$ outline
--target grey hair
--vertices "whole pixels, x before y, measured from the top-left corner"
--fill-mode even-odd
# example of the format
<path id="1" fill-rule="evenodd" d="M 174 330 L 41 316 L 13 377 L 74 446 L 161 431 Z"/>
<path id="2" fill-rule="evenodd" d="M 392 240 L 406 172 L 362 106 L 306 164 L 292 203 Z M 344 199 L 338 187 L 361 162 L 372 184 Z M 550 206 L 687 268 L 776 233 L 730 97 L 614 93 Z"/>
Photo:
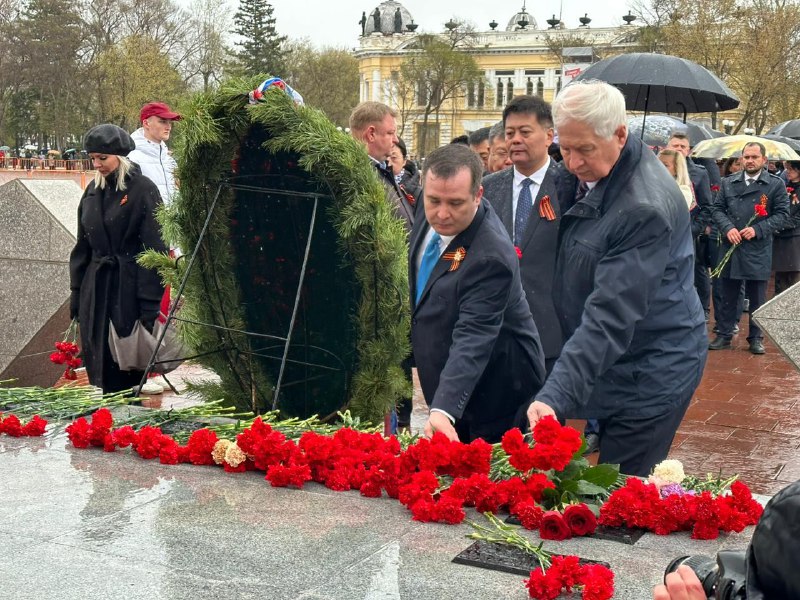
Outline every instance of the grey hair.
<path id="1" fill-rule="evenodd" d="M 619 90 L 607 83 L 596 80 L 584 80 L 571 83 L 562 89 L 555 99 L 552 105 L 552 111 L 556 129 L 568 121 L 576 121 L 584 123 L 590 126 L 598 137 L 605 139 L 610 139 L 621 125 L 627 127 L 626 120 L 625 98 Z"/>
<path id="2" fill-rule="evenodd" d="M 488 139 L 491 146 L 492 142 L 493 144 L 494 139 L 500 136 L 504 138 L 505 134 L 504 121 L 500 121 L 490 128 Z"/>
<path id="3" fill-rule="evenodd" d="M 119 165 L 115 171 L 117 181 L 116 188 L 117 191 L 124 191 L 127 187 L 126 182 L 126 178 L 132 168 L 133 164 L 131 160 L 124 156 L 116 155 L 119 160 Z M 106 178 L 97 170 L 94 177 L 95 187 L 102 190 L 106 184 Z"/>

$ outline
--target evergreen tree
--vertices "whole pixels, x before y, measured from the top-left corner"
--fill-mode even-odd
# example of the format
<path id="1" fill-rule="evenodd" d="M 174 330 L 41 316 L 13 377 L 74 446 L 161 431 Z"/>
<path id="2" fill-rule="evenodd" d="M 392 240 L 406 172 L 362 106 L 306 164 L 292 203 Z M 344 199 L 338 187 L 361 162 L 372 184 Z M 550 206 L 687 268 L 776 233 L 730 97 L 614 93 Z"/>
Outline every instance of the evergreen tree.
<path id="1" fill-rule="evenodd" d="M 284 44 L 287 38 L 279 35 L 275 27 L 276 21 L 273 15 L 273 8 L 271 4 L 263 0 L 240 0 L 239 7 L 234 17 L 234 33 L 241 38 L 234 44 L 241 49 L 235 54 L 237 61 L 237 66 L 244 75 L 250 76 L 260 74 L 266 74 L 274 76 L 282 76 L 284 69 L 284 61 L 285 53 Z"/>

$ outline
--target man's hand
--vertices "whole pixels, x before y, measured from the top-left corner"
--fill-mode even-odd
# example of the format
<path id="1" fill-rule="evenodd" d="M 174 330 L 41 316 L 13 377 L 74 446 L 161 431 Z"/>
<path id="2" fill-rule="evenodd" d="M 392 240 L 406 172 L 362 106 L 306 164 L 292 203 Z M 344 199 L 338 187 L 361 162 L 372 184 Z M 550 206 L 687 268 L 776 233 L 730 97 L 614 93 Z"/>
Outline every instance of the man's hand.
<path id="1" fill-rule="evenodd" d="M 730 243 L 735 245 L 741 243 L 742 237 L 740 232 L 734 228 L 729 231 L 726 235 L 727 238 Z"/>
<path id="2" fill-rule="evenodd" d="M 756 238 L 756 233 L 753 227 L 747 227 L 739 231 L 741 237 L 746 240 L 750 240 Z"/>
<path id="3" fill-rule="evenodd" d="M 684 565 L 681 565 L 676 572 L 668 574 L 665 579 L 665 584 L 658 585 L 654 588 L 653 595 L 653 600 L 706 600 L 707 596 L 703 590 L 701 582 L 691 568 Z"/>
<path id="4" fill-rule="evenodd" d="M 444 433 L 450 441 L 460 441 L 457 432 L 447 416 L 439 411 L 433 411 L 429 413 L 429 418 L 424 427 L 424 434 L 426 438 L 430 439 L 436 431 Z"/>
<path id="5" fill-rule="evenodd" d="M 538 421 L 546 416 L 551 416 L 556 417 L 555 411 L 548 405 L 539 401 L 534 401 L 529 407 L 527 411 L 527 416 L 529 420 L 531 431 Z"/>

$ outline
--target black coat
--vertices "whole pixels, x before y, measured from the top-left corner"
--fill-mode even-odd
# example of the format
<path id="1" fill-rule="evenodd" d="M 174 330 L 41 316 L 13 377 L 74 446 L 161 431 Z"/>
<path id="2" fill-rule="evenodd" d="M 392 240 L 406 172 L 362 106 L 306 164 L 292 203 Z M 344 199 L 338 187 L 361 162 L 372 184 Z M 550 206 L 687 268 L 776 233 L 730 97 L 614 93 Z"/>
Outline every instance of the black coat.
<path id="1" fill-rule="evenodd" d="M 563 344 L 563 337 L 552 295 L 553 281 L 558 240 L 558 230 L 562 214 L 556 190 L 557 164 L 551 160 L 550 165 L 534 200 L 533 209 L 520 246 L 521 253 L 520 266 L 523 287 L 542 343 L 544 354 L 547 359 L 557 359 Z M 509 168 L 483 177 L 484 195 L 500 218 L 510 238 L 513 238 L 514 219 L 513 214 L 513 196 L 514 168 Z M 549 196 L 556 219 L 551 221 L 539 216 L 540 203 L 544 196 Z"/>
<path id="2" fill-rule="evenodd" d="M 544 380 L 544 360 L 536 328 L 521 285 L 519 263 L 513 246 L 498 217 L 487 203 L 481 203 L 470 226 L 454 238 L 432 271 L 419 302 L 415 306 L 417 269 L 416 257 L 430 227 L 425 219 L 420 217 L 412 233 L 409 258 L 409 278 L 412 308 L 412 346 L 421 385 L 426 400 L 431 407 L 443 410 L 458 420 L 462 419 L 477 425 L 506 419 L 509 427 L 518 410 L 527 405 Z M 463 247 L 467 255 L 456 270 L 450 270 L 452 263 L 446 254 Z M 504 427 L 493 441 L 505 432 Z"/>
<path id="3" fill-rule="evenodd" d="M 623 415 L 633 418 L 651 418 L 686 407 L 702 375 L 708 345 L 703 312 L 694 285 L 694 252 L 686 201 L 673 179 L 657 158 L 639 139 L 629 137 L 615 166 L 582 200 L 573 203 L 578 180 L 565 172 L 560 178 L 558 192 L 563 212 L 553 293 L 566 340 L 561 355 L 537 398 L 555 409 L 559 417 L 606 418 Z"/>
<path id="4" fill-rule="evenodd" d="M 386 191 L 387 199 L 392 207 L 395 215 L 403 220 L 406 231 L 410 232 L 414 225 L 417 202 L 413 196 L 406 193 L 401 190 L 390 168 L 387 168 L 370 157 L 378 175 Z"/>
<path id="5" fill-rule="evenodd" d="M 105 188 L 97 189 L 94 182 L 88 185 L 79 205 L 77 241 L 70 257 L 71 299 L 71 317 L 79 317 L 83 358 L 90 382 L 107 392 L 124 390 L 137 383 L 142 376 L 142 372 L 120 372 L 110 356 L 108 348 L 109 319 L 120 336 L 128 335 L 139 318 L 150 322 L 157 316 L 164 289 L 157 272 L 143 268 L 136 263 L 136 256 L 150 248 L 163 252 L 168 250 L 161 237 L 154 213 L 161 200 L 158 188 L 134 165 L 128 176 L 126 191 L 117 191 L 115 176 L 108 176 Z"/>
<path id="6" fill-rule="evenodd" d="M 750 224 L 756 232 L 756 237 L 751 240 L 743 240 L 734 252 L 722 274 L 724 278 L 768 281 L 771 272 L 773 236 L 784 227 L 789 217 L 789 201 L 785 186 L 781 179 L 768 173 L 766 169 L 762 169 L 759 178 L 749 186 L 745 183 L 745 172 L 741 171 L 723 179 L 721 188 L 715 202 L 713 213 L 714 221 L 721 235 L 720 258 L 724 255 L 731 246 L 727 239 L 727 233 L 734 228 L 741 230 Z M 750 220 L 754 216 L 755 206 L 761 202 L 763 196 L 766 200 L 767 217 L 757 217 L 751 224 Z"/>

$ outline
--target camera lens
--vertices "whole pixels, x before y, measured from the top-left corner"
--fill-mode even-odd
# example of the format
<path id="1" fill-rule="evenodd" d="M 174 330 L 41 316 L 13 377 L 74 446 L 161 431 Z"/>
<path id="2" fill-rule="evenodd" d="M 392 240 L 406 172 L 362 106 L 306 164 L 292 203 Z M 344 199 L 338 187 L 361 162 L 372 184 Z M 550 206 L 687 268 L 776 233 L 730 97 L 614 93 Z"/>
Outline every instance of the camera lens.
<path id="1" fill-rule="evenodd" d="M 715 585 L 717 581 L 718 573 L 718 566 L 715 559 L 704 555 L 695 555 L 691 556 L 683 556 L 675 559 L 670 563 L 665 571 L 665 576 L 670 573 L 675 572 L 679 566 L 686 565 L 692 569 L 702 584 L 704 592 L 708 598 L 713 598 L 715 593 Z"/>

